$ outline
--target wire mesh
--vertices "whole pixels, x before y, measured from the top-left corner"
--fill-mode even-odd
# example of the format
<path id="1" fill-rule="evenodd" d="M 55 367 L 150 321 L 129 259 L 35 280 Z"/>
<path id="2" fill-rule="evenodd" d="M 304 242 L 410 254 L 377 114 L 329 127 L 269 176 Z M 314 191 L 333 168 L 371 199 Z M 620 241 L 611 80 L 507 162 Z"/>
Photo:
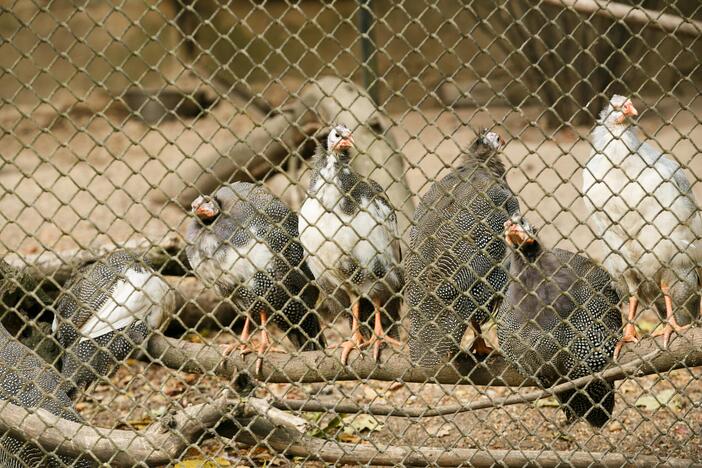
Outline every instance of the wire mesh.
<path id="1" fill-rule="evenodd" d="M 0 214 L 2 325 L 0 332 L 0 463 L 4 466 L 246 466 L 296 464 L 579 466 L 691 466 L 702 463 L 700 288 L 702 219 L 694 196 L 700 192 L 700 72 L 702 9 L 697 1 L 463 1 L 214 2 L 210 0 L 16 1 L 0 6 L 1 185 Z"/>

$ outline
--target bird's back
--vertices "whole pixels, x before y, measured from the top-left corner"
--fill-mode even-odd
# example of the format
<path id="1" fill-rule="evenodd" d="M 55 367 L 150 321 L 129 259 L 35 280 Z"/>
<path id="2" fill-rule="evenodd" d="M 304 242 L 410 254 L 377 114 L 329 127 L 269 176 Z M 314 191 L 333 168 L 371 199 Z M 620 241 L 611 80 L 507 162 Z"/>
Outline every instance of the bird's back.
<path id="1" fill-rule="evenodd" d="M 406 256 L 407 284 L 407 297 L 412 328 L 410 335 L 410 349 L 414 360 L 426 365 L 434 365 L 446 355 L 456 352 L 469 319 L 485 320 L 494 300 L 506 286 L 507 275 L 502 265 L 506 249 L 502 237 L 503 226 L 511 214 L 519 210 L 518 201 L 503 178 L 477 164 L 466 164 L 435 184 L 422 199 L 415 215 L 411 238 L 411 248 Z"/>

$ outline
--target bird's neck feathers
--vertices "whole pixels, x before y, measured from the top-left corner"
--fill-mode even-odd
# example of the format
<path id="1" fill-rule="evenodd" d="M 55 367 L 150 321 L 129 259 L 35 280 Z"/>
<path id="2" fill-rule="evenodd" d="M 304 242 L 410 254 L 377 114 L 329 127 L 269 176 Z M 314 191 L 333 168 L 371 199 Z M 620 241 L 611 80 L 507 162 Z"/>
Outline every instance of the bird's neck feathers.
<path id="1" fill-rule="evenodd" d="M 593 131 L 592 143 L 595 150 L 600 153 L 606 150 L 609 157 L 619 156 L 622 160 L 637 150 L 641 143 L 634 126 L 629 123 L 617 124 L 604 120 L 600 120 Z"/>
<path id="2" fill-rule="evenodd" d="M 524 243 L 518 246 L 513 246 L 514 254 L 512 264 L 516 265 L 528 263 L 534 263 L 543 255 L 543 249 L 539 239 L 534 239 L 534 241 L 529 243 Z"/>
<path id="3" fill-rule="evenodd" d="M 346 172 L 350 174 L 350 155 L 347 149 L 339 153 L 331 152 L 318 146 L 313 165 L 314 169 L 314 173 L 310 182 L 310 188 L 312 192 L 316 192 L 324 183 L 335 183 L 342 173 Z"/>
<path id="4" fill-rule="evenodd" d="M 494 151 L 482 151 L 471 148 L 464 157 L 463 164 L 464 167 L 472 167 L 485 169 L 498 178 L 505 178 L 506 172 L 506 168 L 498 153 Z"/>

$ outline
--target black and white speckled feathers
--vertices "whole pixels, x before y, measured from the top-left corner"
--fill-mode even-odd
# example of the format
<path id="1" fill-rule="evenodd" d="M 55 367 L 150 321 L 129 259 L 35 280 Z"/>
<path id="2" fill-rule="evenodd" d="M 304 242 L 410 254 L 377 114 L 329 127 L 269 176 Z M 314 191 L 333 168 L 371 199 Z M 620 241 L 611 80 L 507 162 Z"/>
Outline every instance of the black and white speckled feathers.
<path id="1" fill-rule="evenodd" d="M 317 280 L 326 292 L 331 295 L 343 294 L 352 303 L 363 298 L 378 302 L 384 309 L 383 316 L 391 330 L 398 330 L 391 323 L 399 320 L 398 294 L 404 283 L 401 265 L 401 254 L 395 209 L 385 196 L 382 187 L 373 180 L 361 177 L 350 165 L 350 147 L 334 151 L 332 135 L 336 132 L 351 132 L 341 124 L 332 129 L 326 147 L 320 146 L 313 161 L 313 171 L 307 197 L 302 206 L 299 218 L 300 239 L 309 256 L 310 267 Z"/>
<path id="2" fill-rule="evenodd" d="M 0 324 L 0 399 L 28 408 L 43 408 L 53 414 L 79 423 L 81 419 L 74 409 L 71 400 L 62 388 L 62 378 L 56 370 L 13 337 Z M 60 457 L 60 461 L 52 455 L 47 455 L 43 450 L 36 446 L 5 435 L 0 438 L 0 466 L 11 468 L 48 466 L 48 467 L 69 465 L 79 467 L 95 466 L 89 459 L 73 460 L 67 457 Z"/>
<path id="3" fill-rule="evenodd" d="M 208 284 L 215 285 L 221 295 L 231 298 L 237 306 L 253 320 L 259 320 L 258 312 L 264 310 L 272 315 L 270 319 L 283 331 L 298 350 L 303 351 L 322 349 L 325 344 L 315 307 L 319 292 L 304 258 L 304 251 L 298 239 L 298 220 L 296 214 L 263 187 L 248 183 L 237 182 L 222 187 L 211 197 L 202 197 L 219 211 L 206 221 L 194 219 L 189 226 L 187 255 L 191 265 L 199 277 Z"/>
<path id="4" fill-rule="evenodd" d="M 544 386 L 551 386 L 565 379 L 574 379 L 600 371 L 612 360 L 615 347 L 621 332 L 622 322 L 619 307 L 619 297 L 613 286 L 612 278 L 605 270 L 586 257 L 560 249 L 544 249 L 526 221 L 516 215 L 507 225 L 507 235 L 523 232 L 528 233 L 510 249 L 510 282 L 498 319 L 498 339 L 503 354 L 517 366 L 524 375 L 538 378 Z M 558 395 L 569 420 L 580 416 L 598 428 L 605 424 L 611 416 L 614 405 L 613 387 L 609 382 L 597 380 L 582 390 L 566 392 Z"/>
<path id="5" fill-rule="evenodd" d="M 151 331 L 161 326 L 164 320 L 172 315 L 175 305 L 174 291 L 151 268 L 126 251 L 121 250 L 80 269 L 71 280 L 57 302 L 57 313 L 52 328 L 63 350 L 61 372 L 74 383 L 74 388 L 67 391 L 73 396 L 77 390 L 86 387 L 98 377 L 107 375 L 137 347 L 144 342 Z"/>
<path id="6" fill-rule="evenodd" d="M 457 353 L 465 331 L 471 321 L 482 323 L 496 307 L 507 284 L 507 272 L 503 265 L 506 250 L 503 238 L 503 224 L 513 214 L 519 212 L 519 202 L 505 181 L 505 169 L 498 155 L 502 144 L 498 134 L 485 130 L 477 137 L 464 157 L 463 164 L 441 180 L 435 183 L 421 200 L 414 217 L 414 224 L 411 234 L 411 247 L 405 258 L 405 269 L 407 280 L 405 296 L 408 303 L 411 325 L 409 342 L 412 361 L 424 366 L 433 366 Z"/>

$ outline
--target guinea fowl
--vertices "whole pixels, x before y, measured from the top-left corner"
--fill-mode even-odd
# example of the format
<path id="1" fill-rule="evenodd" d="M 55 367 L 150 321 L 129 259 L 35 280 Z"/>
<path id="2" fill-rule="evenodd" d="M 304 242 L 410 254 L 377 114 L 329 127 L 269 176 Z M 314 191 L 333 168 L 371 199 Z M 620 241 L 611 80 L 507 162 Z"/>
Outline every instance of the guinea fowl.
<path id="1" fill-rule="evenodd" d="M 173 314 L 175 307 L 175 295 L 171 288 L 149 266 L 125 250 L 120 250 L 80 269 L 68 284 L 58 300 L 52 329 L 63 350 L 61 372 L 72 382 L 73 388 L 66 390 L 72 398 L 79 389 L 84 389 L 99 376 L 106 376 L 138 346 L 144 342 L 153 330 L 159 328 L 164 320 Z"/>
<path id="2" fill-rule="evenodd" d="M 605 270 L 586 257 L 560 249 L 545 249 L 528 222 L 516 214 L 505 223 L 505 239 L 511 248 L 510 263 L 510 282 L 499 314 L 497 330 L 500 347 L 503 353 L 524 375 L 537 378 L 546 388 L 566 379 L 576 379 L 602 370 L 612 359 L 622 325 L 618 295 L 612 284 L 612 279 Z M 556 395 L 562 404 L 569 422 L 580 416 L 596 427 L 602 427 L 610 418 L 614 407 L 613 385 L 605 380 L 595 380 L 580 390 L 570 390 Z"/>
<path id="3" fill-rule="evenodd" d="M 351 338 L 343 343 L 341 360 L 345 365 L 351 350 L 373 345 L 375 360 L 379 358 L 380 348 L 384 342 L 399 346 L 397 327 L 388 328 L 387 323 L 399 322 L 400 301 L 398 295 L 403 286 L 403 276 L 400 268 L 401 254 L 395 211 L 376 182 L 364 179 L 350 167 L 350 153 L 353 143 L 351 131 L 343 125 L 338 125 L 330 130 L 325 148 L 318 147 L 308 195 L 301 208 L 299 223 L 300 239 L 309 256 L 310 267 L 322 288 L 332 296 L 340 291 L 347 295 L 352 309 Z M 374 327 L 372 338 L 366 339 L 361 329 L 364 299 L 373 303 Z"/>
<path id="4" fill-rule="evenodd" d="M 263 354 L 271 348 L 267 327 L 270 321 L 279 327 L 299 351 L 323 350 L 324 343 L 319 320 L 314 310 L 319 293 L 304 257 L 304 251 L 298 240 L 298 217 L 283 203 L 264 188 L 250 183 L 237 182 L 222 187 L 212 196 L 200 196 L 191 204 L 196 218 L 189 224 L 187 255 L 192 267 L 205 283 L 214 285 L 222 296 L 231 297 L 236 306 L 246 313 L 246 319 L 238 348 L 244 353 L 252 352 L 248 346 L 251 318 L 261 321 L 261 340 L 258 349 L 257 374 L 261 374 Z M 225 353 L 234 349 L 231 345 Z"/>
<path id="5" fill-rule="evenodd" d="M 444 358 L 454 356 L 459 350 L 460 343 L 469 322 L 477 333 L 471 349 L 480 355 L 492 352 L 482 339 L 480 326 L 498 305 L 500 296 L 507 284 L 507 272 L 502 264 L 506 251 L 502 234 L 505 221 L 513 214 L 519 212 L 519 202 L 507 184 L 505 167 L 497 155 L 504 143 L 498 134 L 484 130 L 471 145 L 461 166 L 433 185 L 421 201 L 414 216 L 410 251 L 405 260 L 405 269 L 408 279 L 406 291 L 411 327 L 409 343 L 412 360 L 424 366 L 434 366 Z"/>
<path id="6" fill-rule="evenodd" d="M 702 218 L 690 184 L 679 164 L 645 142 L 641 142 L 630 119 L 638 114 L 631 101 L 623 96 L 615 95 L 601 113 L 598 123 L 592 133 L 593 152 L 583 174 L 583 189 L 585 205 L 591 213 L 589 221 L 593 229 L 604 241 L 605 256 L 604 265 L 618 282 L 619 291 L 628 296 L 628 313 L 624 336 L 617 348 L 617 356 L 624 342 L 637 342 L 635 319 L 639 302 L 665 312 L 667 322 L 664 328 L 654 335 L 663 335 L 666 347 L 673 332 L 679 332 L 699 316 L 700 298 L 700 262 L 702 258 Z"/>
<path id="7" fill-rule="evenodd" d="M 62 376 L 50 365 L 21 343 L 0 324 L 0 399 L 27 408 L 42 408 L 55 415 L 74 422 L 83 422 L 73 407 L 71 400 L 64 390 L 62 384 Z M 42 449 L 28 442 L 23 442 L 8 435 L 3 435 L 0 439 L 0 466 L 11 468 L 46 466 L 62 466 L 89 467 L 95 465 L 88 459 L 83 457 L 77 460 L 61 456 L 58 461 L 54 455 L 46 455 Z"/>

